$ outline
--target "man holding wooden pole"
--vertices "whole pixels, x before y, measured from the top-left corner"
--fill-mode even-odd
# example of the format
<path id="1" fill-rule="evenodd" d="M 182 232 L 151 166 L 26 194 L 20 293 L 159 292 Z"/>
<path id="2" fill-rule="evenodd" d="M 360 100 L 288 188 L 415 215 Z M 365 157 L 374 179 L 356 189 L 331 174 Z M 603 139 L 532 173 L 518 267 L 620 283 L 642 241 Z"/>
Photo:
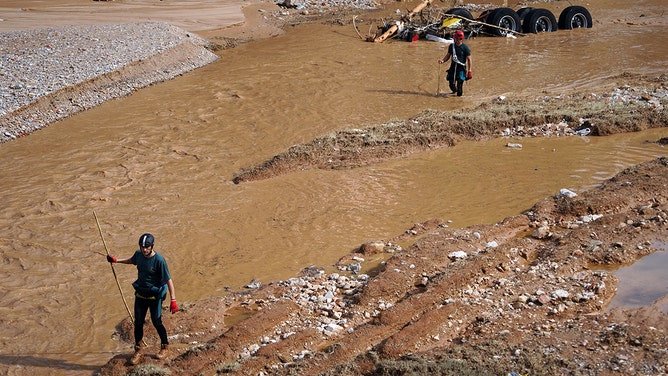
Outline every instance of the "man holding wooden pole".
<path id="1" fill-rule="evenodd" d="M 135 341 L 134 354 L 129 362 L 135 366 L 141 361 L 142 355 L 141 345 L 143 337 L 143 328 L 147 312 L 150 311 L 151 320 L 161 340 L 161 348 L 156 357 L 162 359 L 168 356 L 168 339 L 166 330 L 162 322 L 161 307 L 168 290 L 171 298 L 170 311 L 175 314 L 179 309 L 176 300 L 174 285 L 171 278 L 166 261 L 163 256 L 153 250 L 154 236 L 146 232 L 139 239 L 139 248 L 130 258 L 120 259 L 107 254 L 107 262 L 114 263 L 131 264 L 136 265 L 138 272 L 138 279 L 132 284 L 135 290 L 134 315 L 135 313 L 134 332 Z"/>

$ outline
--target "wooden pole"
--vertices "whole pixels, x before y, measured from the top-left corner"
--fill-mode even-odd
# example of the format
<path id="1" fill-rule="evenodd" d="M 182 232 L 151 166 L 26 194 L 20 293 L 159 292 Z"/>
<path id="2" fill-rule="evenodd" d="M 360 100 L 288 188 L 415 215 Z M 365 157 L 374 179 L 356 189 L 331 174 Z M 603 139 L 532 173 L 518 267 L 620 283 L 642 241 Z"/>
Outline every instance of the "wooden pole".
<path id="1" fill-rule="evenodd" d="M 440 78 L 441 70 L 440 63 L 437 63 L 438 76 L 438 80 L 436 96 L 439 96 L 440 94 Z"/>
<path id="2" fill-rule="evenodd" d="M 133 325 L 135 325 L 135 321 L 130 309 L 125 298 L 119 281 L 114 267 L 113 263 L 109 263 L 115 280 L 123 301 L 125 307 Z M 111 255 L 106 244 L 96 213 L 93 211 L 94 216 L 99 232 L 102 241 L 107 255 Z M 146 341 L 142 340 L 143 343 L 146 347 Z"/>
<path id="3" fill-rule="evenodd" d="M 398 25 L 395 24 L 390 27 L 386 32 L 379 36 L 373 39 L 373 42 L 380 43 L 384 41 L 389 37 L 396 33 L 398 29 Z"/>

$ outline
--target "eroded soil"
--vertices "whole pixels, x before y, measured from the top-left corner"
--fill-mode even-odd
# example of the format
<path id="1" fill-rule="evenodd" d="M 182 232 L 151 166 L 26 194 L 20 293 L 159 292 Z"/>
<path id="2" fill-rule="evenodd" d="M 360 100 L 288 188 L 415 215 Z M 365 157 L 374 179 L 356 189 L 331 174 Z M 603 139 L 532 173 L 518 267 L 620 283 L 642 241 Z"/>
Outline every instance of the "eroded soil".
<path id="1" fill-rule="evenodd" d="M 136 371 L 149 367 L 178 374 L 247 374 L 337 375 L 442 374 L 608 374 L 664 375 L 667 368 L 668 296 L 644 308 L 604 310 L 616 291 L 617 279 L 601 266 L 626 264 L 663 248 L 668 237 L 668 161 L 665 157 L 626 169 L 596 189 L 569 197 L 568 192 L 544 199 L 528 211 L 495 224 L 452 229 L 443 220 L 433 219 L 417 225 L 394 238 L 377 240 L 361 245 L 358 251 L 339 260 L 340 274 L 327 274 L 313 266 L 298 278 L 277 282 L 243 293 L 189 304 L 178 314 L 166 320 L 173 342 L 171 359 L 162 362 L 148 355 Z M 589 137 L 666 126 L 666 77 L 642 77 L 624 74 L 614 78 L 598 93 L 577 93 L 557 98 L 538 97 L 512 101 L 500 100 L 458 113 L 426 111 L 411 120 L 365 129 L 345 131 L 295 147 L 265 163 L 240 174 L 239 182 L 309 168 L 350 168 L 437 147 L 446 147 L 464 139 L 480 140 L 503 135 L 513 138 L 573 134 L 586 128 Z M 102 370 L 103 375 L 121 375 L 133 370 L 126 354 L 115 357 Z M 124 322 L 121 336 L 131 344 L 131 324 Z M 158 343 L 152 327 L 147 327 L 150 343 Z M 158 352 L 154 346 L 146 354 Z"/>

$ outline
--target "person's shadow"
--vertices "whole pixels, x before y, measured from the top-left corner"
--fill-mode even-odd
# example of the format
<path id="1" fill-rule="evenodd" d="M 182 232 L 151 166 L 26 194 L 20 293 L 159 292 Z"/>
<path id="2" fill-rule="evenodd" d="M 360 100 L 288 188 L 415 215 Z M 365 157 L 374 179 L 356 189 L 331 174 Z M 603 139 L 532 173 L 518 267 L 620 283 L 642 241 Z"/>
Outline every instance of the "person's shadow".
<path id="1" fill-rule="evenodd" d="M 90 371 L 92 375 L 94 372 L 99 370 L 102 366 L 86 365 L 77 364 L 59 359 L 55 359 L 43 357 L 16 355 L 10 355 L 0 354 L 0 364 L 12 365 L 26 367 L 38 367 L 76 371 Z"/>
<path id="2" fill-rule="evenodd" d="M 400 95 L 422 96 L 433 97 L 437 97 L 436 92 L 417 91 L 403 90 L 366 90 L 369 92 L 383 93 L 387 94 Z M 445 96 L 444 92 L 437 96 Z"/>
<path id="3" fill-rule="evenodd" d="M 448 97 L 454 94 L 449 91 L 441 91 L 440 93 L 423 91 L 396 90 L 382 90 L 366 90 L 369 92 L 383 93 L 387 94 L 402 95 L 421 96 L 432 97 Z"/>

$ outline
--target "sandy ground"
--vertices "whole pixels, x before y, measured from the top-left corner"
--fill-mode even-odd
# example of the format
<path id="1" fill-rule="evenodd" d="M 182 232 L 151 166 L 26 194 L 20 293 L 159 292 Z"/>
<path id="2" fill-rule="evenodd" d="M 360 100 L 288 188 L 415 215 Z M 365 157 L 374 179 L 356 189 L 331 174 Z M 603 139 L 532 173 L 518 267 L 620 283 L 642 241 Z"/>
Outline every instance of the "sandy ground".
<path id="1" fill-rule="evenodd" d="M 51 1 L 29 0 L 7 0 L 0 3 L 0 31 L 19 30 L 70 25 L 124 23 L 152 21 L 159 21 L 168 23 L 192 32 L 204 30 L 213 30 L 244 23 L 245 19 L 241 8 L 251 3 L 239 0 L 224 1 L 208 0 L 183 0 L 179 1 L 135 0 L 99 1 L 85 0 L 55 0 Z"/>

